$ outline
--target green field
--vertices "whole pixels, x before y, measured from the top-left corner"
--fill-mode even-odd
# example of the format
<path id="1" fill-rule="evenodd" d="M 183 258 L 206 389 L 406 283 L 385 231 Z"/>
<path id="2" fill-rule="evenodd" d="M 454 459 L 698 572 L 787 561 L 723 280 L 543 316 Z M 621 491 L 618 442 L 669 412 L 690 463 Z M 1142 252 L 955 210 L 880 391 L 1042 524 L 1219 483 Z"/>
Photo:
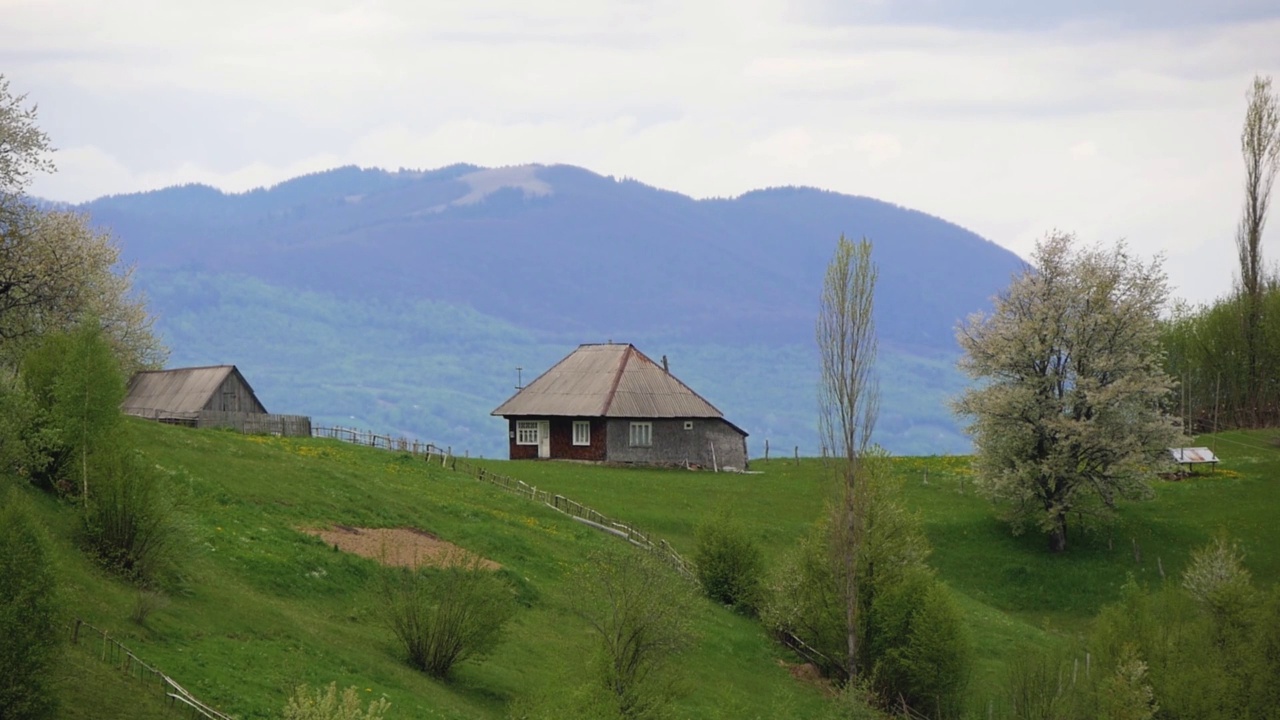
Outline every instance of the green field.
<path id="1" fill-rule="evenodd" d="M 130 428 L 141 451 L 170 478 L 187 525 L 183 577 L 168 588 L 169 602 L 140 625 L 129 619 L 138 591 L 90 565 L 75 547 L 76 519 L 72 506 L 27 489 L 52 538 L 67 611 L 105 629 L 206 702 L 240 718 L 276 717 L 297 683 L 354 685 L 369 697 L 389 697 L 392 718 L 505 717 L 509 702 L 539 694 L 567 692 L 584 673 L 591 640 L 585 625 L 569 611 L 567 573 L 592 551 L 618 541 L 537 504 L 407 455 L 322 441 L 257 437 L 131 422 Z M 1224 529 L 1240 542 L 1258 585 L 1280 582 L 1280 524 L 1270 518 L 1280 503 L 1280 451 L 1272 443 L 1274 433 L 1249 432 L 1200 439 L 1223 457 L 1222 467 L 1185 481 L 1160 483 L 1153 502 L 1125 505 L 1114 528 L 1089 535 L 1073 534 L 1066 555 L 1050 556 L 1040 535 L 1013 536 L 974 489 L 966 457 L 898 458 L 893 463 L 934 547 L 931 563 L 957 596 L 979 650 L 973 695 L 990 693 L 1018 648 L 1066 644 L 1083 633 L 1099 607 L 1114 600 L 1129 574 L 1147 584 L 1178 576 L 1191 550 Z M 518 589 L 522 606 L 504 643 L 483 663 L 463 665 L 451 683 L 438 682 L 407 668 L 378 616 L 378 564 L 343 553 L 299 529 L 337 525 L 421 528 L 494 560 Z M 570 463 L 483 461 L 488 468 L 571 498 L 665 538 L 688 556 L 699 521 L 728 508 L 760 539 L 771 562 L 793 545 L 822 511 L 829 480 L 821 460 L 752 462 L 756 475 L 601 467 Z M 705 602 L 698 609 L 699 642 L 679 663 L 687 691 L 678 704 L 679 717 L 815 717 L 827 704 L 819 688 L 794 680 L 783 663 L 796 660 L 772 643 L 758 624 Z M 66 677 L 59 678 L 65 718 L 121 716 L 108 708 L 131 708 L 132 717 L 162 717 L 155 688 L 118 675 L 83 646 L 69 650 Z"/>

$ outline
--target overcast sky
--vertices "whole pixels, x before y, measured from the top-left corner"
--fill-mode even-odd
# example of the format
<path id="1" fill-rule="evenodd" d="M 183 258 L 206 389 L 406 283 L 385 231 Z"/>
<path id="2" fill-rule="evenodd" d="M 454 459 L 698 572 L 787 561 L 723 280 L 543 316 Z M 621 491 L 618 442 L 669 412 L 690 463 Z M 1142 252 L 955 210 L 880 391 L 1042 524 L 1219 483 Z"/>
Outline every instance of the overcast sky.
<path id="1" fill-rule="evenodd" d="M 1227 291 L 1235 263 L 1233 235 L 1242 195 L 1239 135 L 1247 88 L 1256 73 L 1280 77 L 1280 4 L 1270 0 L 1094 0 L 1051 4 L 1013 0 L 665 0 L 419 1 L 231 0 L 197 4 L 171 0 L 0 0 L 0 72 L 40 106 L 40 123 L 57 145 L 58 174 L 37 180 L 34 193 L 67 202 L 194 181 L 236 192 L 343 164 L 428 169 L 450 164 L 569 163 L 700 197 L 731 196 L 758 187 L 801 184 L 878 198 L 944 217 L 1026 256 L 1037 238 L 1054 227 L 1107 243 L 1123 237 L 1142 254 L 1162 252 L 1179 297 L 1204 301 Z M 1280 219 L 1272 218 L 1265 251 L 1280 261 Z"/>

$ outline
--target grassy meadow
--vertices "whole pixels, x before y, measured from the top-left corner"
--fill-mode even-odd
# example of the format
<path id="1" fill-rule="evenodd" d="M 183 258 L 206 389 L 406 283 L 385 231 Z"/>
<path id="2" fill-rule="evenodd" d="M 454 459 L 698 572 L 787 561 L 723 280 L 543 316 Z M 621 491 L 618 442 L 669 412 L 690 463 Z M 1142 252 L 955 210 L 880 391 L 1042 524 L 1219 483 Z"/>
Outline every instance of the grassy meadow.
<path id="1" fill-rule="evenodd" d="M 166 590 L 167 602 L 140 624 L 130 618 L 139 593 L 88 562 L 76 547 L 77 519 L 71 507 L 32 489 L 26 490 L 52 538 L 67 612 L 106 630 L 211 705 L 240 718 L 278 717 L 290 690 L 299 683 L 357 686 L 369 698 L 385 696 L 393 703 L 389 718 L 503 718 L 514 700 L 569 692 L 585 672 L 591 639 L 584 623 L 570 612 L 568 573 L 594 550 L 618 541 L 546 508 L 409 455 L 318 440 L 248 436 L 130 421 L 136 446 L 170 479 L 185 524 L 182 571 Z M 1021 648 L 1067 645 L 1084 633 L 1099 608 L 1115 599 L 1127 576 L 1149 584 L 1176 580 L 1191 551 L 1223 530 L 1240 542 L 1258 585 L 1280 582 L 1280 525 L 1271 518 L 1280 501 L 1280 452 L 1273 432 L 1231 432 L 1197 441 L 1217 449 L 1223 465 L 1183 481 L 1158 483 L 1152 502 L 1127 504 L 1113 528 L 1089 534 L 1072 533 L 1068 553 L 1052 557 L 1041 534 L 1013 535 L 975 490 L 967 456 L 895 458 L 892 466 L 904 479 L 907 504 L 918 513 L 934 549 L 930 562 L 956 595 L 977 648 L 974 702 L 995 693 L 1008 664 Z M 485 662 L 462 665 L 448 684 L 410 670 L 379 617 L 381 567 L 371 560 L 338 551 L 301 529 L 337 526 L 423 529 L 501 564 L 522 605 L 503 644 Z M 749 475 L 593 466 L 575 463 L 479 461 L 490 469 L 569 497 L 663 537 L 688 556 L 698 523 L 725 508 L 754 531 L 771 563 L 789 550 L 822 512 L 831 480 L 822 460 L 754 461 Z M 785 664 L 796 660 L 770 641 L 758 624 L 704 601 L 697 610 L 698 643 L 678 662 L 687 692 L 677 705 L 678 717 L 817 717 L 827 705 L 820 687 L 793 679 Z M 70 648 L 61 687 L 64 718 L 168 716 L 153 687 L 125 678 L 82 646 Z"/>
<path id="2" fill-rule="evenodd" d="M 167 589 L 168 603 L 139 624 L 130 618 L 139 591 L 99 570 L 76 548 L 77 519 L 72 507 L 35 490 L 26 490 L 51 537 L 66 611 L 104 629 L 211 706 L 243 719 L 277 717 L 297 684 L 355 686 L 370 698 L 385 696 L 392 702 L 391 718 L 502 718 L 511 702 L 541 695 L 570 694 L 586 673 L 592 638 L 585 623 L 569 611 L 567 575 L 595 550 L 618 541 L 550 510 L 408 455 L 347 445 L 336 441 L 245 436 L 226 431 L 202 431 L 131 420 L 135 444 L 171 480 L 186 526 L 181 577 Z M 381 566 L 371 560 L 341 552 L 300 529 L 333 526 L 410 527 L 425 530 L 499 563 L 517 591 L 521 606 L 504 641 L 486 662 L 461 665 L 447 684 L 410 669 L 379 615 Z M 679 701 L 680 714 L 692 717 L 773 717 L 783 708 L 794 717 L 812 717 L 825 706 L 820 689 L 795 682 L 780 660 L 787 658 L 755 623 L 705 601 L 697 609 L 698 643 L 678 663 L 688 693 Z M 105 668 L 85 647 L 70 648 L 62 717 L 104 717 L 102 708 L 138 704 L 140 718 L 160 691 Z"/>

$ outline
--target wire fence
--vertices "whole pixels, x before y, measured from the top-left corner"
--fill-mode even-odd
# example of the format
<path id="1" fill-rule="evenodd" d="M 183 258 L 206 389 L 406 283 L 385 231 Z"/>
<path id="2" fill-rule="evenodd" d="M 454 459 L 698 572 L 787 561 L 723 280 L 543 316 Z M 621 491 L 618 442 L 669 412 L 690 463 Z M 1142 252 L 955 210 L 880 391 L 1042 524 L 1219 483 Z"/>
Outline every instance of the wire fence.
<path id="1" fill-rule="evenodd" d="M 90 650 L 98 654 L 103 662 L 110 662 L 125 674 L 149 685 L 155 686 L 165 697 L 168 706 L 172 709 L 184 713 L 190 718 L 205 718 L 209 720 L 235 720 L 201 701 L 163 672 L 138 658 L 131 650 L 110 636 L 108 632 L 77 618 L 70 627 L 70 641 L 74 645 L 94 643 Z M 101 646 L 100 654 L 96 649 L 99 642 Z M 87 633 L 97 637 L 84 638 Z"/>

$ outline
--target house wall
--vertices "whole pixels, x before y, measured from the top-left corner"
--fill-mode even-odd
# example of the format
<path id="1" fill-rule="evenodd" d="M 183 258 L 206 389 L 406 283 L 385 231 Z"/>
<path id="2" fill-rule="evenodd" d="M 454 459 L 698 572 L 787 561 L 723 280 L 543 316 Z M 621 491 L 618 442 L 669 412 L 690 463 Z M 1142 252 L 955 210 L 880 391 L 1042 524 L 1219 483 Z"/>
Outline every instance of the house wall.
<path id="1" fill-rule="evenodd" d="M 509 450 L 509 459 L 538 459 L 538 447 L 534 445 L 517 445 L 515 434 L 517 420 L 526 421 L 534 421 L 545 420 L 549 421 L 551 459 L 565 459 L 595 461 L 603 461 L 606 457 L 606 421 L 601 418 L 572 418 L 554 417 L 548 418 L 523 417 L 519 418 L 508 418 Z M 573 445 L 573 424 L 574 420 L 586 420 L 591 423 L 590 444 L 585 446 Z"/>
<path id="2" fill-rule="evenodd" d="M 630 419 L 610 418 L 607 423 L 607 460 L 613 462 L 684 465 L 686 462 L 710 468 L 715 464 L 721 467 L 730 466 L 741 470 L 747 467 L 746 438 L 721 418 L 697 418 L 689 420 L 693 425 L 692 429 L 685 430 L 686 419 L 636 419 L 640 421 L 652 423 L 652 443 L 650 447 L 630 447 Z M 711 447 L 715 446 L 715 462 L 713 463 Z"/>
<path id="3" fill-rule="evenodd" d="M 232 371 L 213 394 L 204 406 L 202 410 L 232 412 L 265 413 L 265 408 L 259 403 L 238 373 Z"/>
<path id="4" fill-rule="evenodd" d="M 516 418 L 508 417 L 509 453 L 509 459 L 513 460 L 534 459 L 538 459 L 538 445 L 518 445 L 516 441 L 516 424 L 517 420 L 535 420 L 538 418 Z"/>
<path id="5" fill-rule="evenodd" d="M 550 418 L 551 444 L 551 458 L 556 459 L 566 459 L 596 461 L 603 461 L 606 457 L 606 446 L 607 424 L 603 418 Z M 590 436 L 590 444 L 585 446 L 573 446 L 573 424 L 575 420 L 586 420 L 591 423 Z"/>

